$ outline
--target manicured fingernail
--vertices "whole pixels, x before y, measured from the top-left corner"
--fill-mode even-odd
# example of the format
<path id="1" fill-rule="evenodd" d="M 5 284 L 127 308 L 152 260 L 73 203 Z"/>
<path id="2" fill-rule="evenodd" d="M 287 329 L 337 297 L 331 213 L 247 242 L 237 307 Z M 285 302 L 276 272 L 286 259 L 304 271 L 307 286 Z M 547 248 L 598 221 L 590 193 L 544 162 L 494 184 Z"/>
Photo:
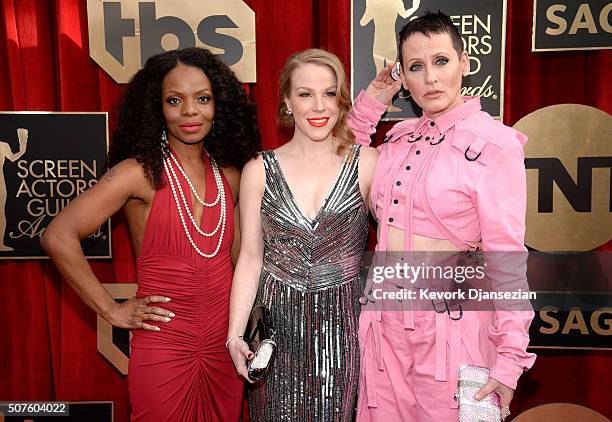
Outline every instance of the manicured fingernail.
<path id="1" fill-rule="evenodd" d="M 171 319 L 167 317 L 164 317 L 164 321 L 167 322 L 169 322 Z"/>
<path id="2" fill-rule="evenodd" d="M 169 312 L 168 315 L 171 317 L 175 317 L 175 314 L 173 312 Z"/>
<path id="3" fill-rule="evenodd" d="M 171 301 L 171 298 L 167 297 L 166 298 L 165 296 L 164 301 L 167 302 Z"/>
<path id="4" fill-rule="evenodd" d="M 481 400 L 481 395 L 480 393 L 476 393 L 474 397 L 476 400 Z"/>
<path id="5" fill-rule="evenodd" d="M 156 326 L 155 329 L 156 331 L 160 331 L 160 328 Z"/>

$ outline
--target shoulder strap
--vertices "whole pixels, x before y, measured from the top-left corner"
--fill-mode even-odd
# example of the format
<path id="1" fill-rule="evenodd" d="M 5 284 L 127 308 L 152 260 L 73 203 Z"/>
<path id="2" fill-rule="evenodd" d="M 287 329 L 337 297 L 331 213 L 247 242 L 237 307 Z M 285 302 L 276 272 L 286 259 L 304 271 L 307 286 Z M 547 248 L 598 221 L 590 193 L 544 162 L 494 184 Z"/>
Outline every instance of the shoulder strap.
<path id="1" fill-rule="evenodd" d="M 349 154 L 351 155 L 349 163 L 347 163 L 349 168 L 348 167 L 349 172 L 357 171 L 358 169 L 359 160 L 361 148 L 361 145 L 357 144 L 351 146 Z"/>
<path id="2" fill-rule="evenodd" d="M 268 150 L 261 153 L 265 171 L 265 182 L 264 197 L 267 192 L 277 194 L 279 189 L 281 189 L 282 184 L 279 178 L 281 177 L 280 170 L 274 155 L 273 151 Z"/>

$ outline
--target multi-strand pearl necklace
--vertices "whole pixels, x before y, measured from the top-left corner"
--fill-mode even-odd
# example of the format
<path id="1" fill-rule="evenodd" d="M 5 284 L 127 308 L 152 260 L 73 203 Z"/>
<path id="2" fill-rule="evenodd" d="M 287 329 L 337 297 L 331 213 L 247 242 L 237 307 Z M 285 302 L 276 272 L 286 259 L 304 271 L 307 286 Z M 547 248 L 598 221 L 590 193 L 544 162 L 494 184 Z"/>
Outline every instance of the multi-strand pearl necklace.
<path id="1" fill-rule="evenodd" d="M 187 237 L 195 251 L 200 255 L 206 258 L 212 258 L 218 254 L 222 242 L 226 227 L 226 206 L 224 186 L 219 168 L 213 157 L 209 157 L 211 164 L 217 188 L 217 196 L 214 202 L 207 203 L 199 196 L 193 184 L 166 143 L 162 143 L 162 151 L 164 156 L 163 163 L 166 175 L 169 182 L 183 228 Z M 205 207 L 214 207 L 221 201 L 219 220 L 215 228 L 212 232 L 208 233 L 201 230 L 194 218 L 182 189 L 179 179 L 173 167 L 177 167 L 187 182 L 197 201 Z M 199 249 L 192 237 L 184 217 L 181 202 L 183 203 L 186 212 L 192 225 L 201 236 L 212 237 L 221 229 L 217 245 L 212 254 L 206 254 Z M 179 195 L 181 199 L 179 202 Z"/>

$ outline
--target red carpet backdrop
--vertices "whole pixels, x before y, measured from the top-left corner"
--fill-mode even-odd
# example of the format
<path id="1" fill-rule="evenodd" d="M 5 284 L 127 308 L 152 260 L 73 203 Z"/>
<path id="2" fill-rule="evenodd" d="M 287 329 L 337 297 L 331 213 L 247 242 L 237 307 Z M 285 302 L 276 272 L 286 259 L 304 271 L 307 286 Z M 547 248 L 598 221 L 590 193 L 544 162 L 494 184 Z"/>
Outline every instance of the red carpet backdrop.
<path id="1" fill-rule="evenodd" d="M 129 406 L 126 378 L 96 350 L 96 314 L 84 305 L 48 260 L 2 260 L 0 267 L 0 401 L 114 401 L 115 421 L 129 421 Z M 0 111 L 108 112 L 111 132 L 116 121 L 117 101 L 124 88 L 90 57 L 87 6 L 85 0 L 0 0 Z M 553 51 L 532 52 L 533 0 L 507 0 L 503 122 L 512 126 L 528 114 L 550 105 L 570 103 L 586 105 L 612 113 L 611 50 Z M 351 0 L 296 0 L 286 1 L 246 0 L 255 15 L 256 61 L 256 83 L 246 85 L 258 105 L 258 118 L 265 150 L 275 148 L 288 138 L 276 128 L 277 81 L 282 64 L 291 53 L 310 47 L 330 49 L 342 59 L 349 74 L 351 61 Z M 537 349 L 539 358 L 532 370 L 521 378 L 513 406 L 513 413 L 518 414 L 534 406 L 554 402 L 576 403 L 612 418 L 612 376 L 610 351 Z M 95 272 L 103 283 L 135 283 L 135 265 L 125 218 L 119 215 L 112 219 L 112 260 L 91 260 Z M 379 140 L 392 123 L 382 123 L 378 135 Z M 612 243 L 608 242 L 597 249 L 612 250 Z M 423 0 L 419 14 L 426 8 Z"/>

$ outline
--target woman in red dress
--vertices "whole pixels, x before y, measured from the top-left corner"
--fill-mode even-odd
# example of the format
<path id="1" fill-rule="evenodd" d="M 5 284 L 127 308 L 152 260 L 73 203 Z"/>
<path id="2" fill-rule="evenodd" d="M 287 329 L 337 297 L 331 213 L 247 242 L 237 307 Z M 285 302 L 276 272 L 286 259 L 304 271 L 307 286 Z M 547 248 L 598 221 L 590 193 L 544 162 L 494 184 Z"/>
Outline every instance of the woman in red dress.
<path id="1" fill-rule="evenodd" d="M 128 380 L 133 421 L 237 421 L 240 417 L 243 385 L 224 346 L 228 323 L 228 309 L 233 267 L 232 259 L 238 247 L 238 228 L 234 221 L 240 174 L 238 169 L 260 149 L 254 107 L 230 69 L 206 49 L 191 48 L 152 56 L 127 86 L 109 156 L 112 167 L 94 187 L 82 194 L 60 213 L 48 227 L 40 242 L 65 278 L 88 305 L 112 325 L 133 330 Z M 96 278 L 82 252 L 80 241 L 92 233 L 121 207 L 126 214 L 137 259 L 138 291 L 136 297 L 121 303 L 115 302 Z"/>

